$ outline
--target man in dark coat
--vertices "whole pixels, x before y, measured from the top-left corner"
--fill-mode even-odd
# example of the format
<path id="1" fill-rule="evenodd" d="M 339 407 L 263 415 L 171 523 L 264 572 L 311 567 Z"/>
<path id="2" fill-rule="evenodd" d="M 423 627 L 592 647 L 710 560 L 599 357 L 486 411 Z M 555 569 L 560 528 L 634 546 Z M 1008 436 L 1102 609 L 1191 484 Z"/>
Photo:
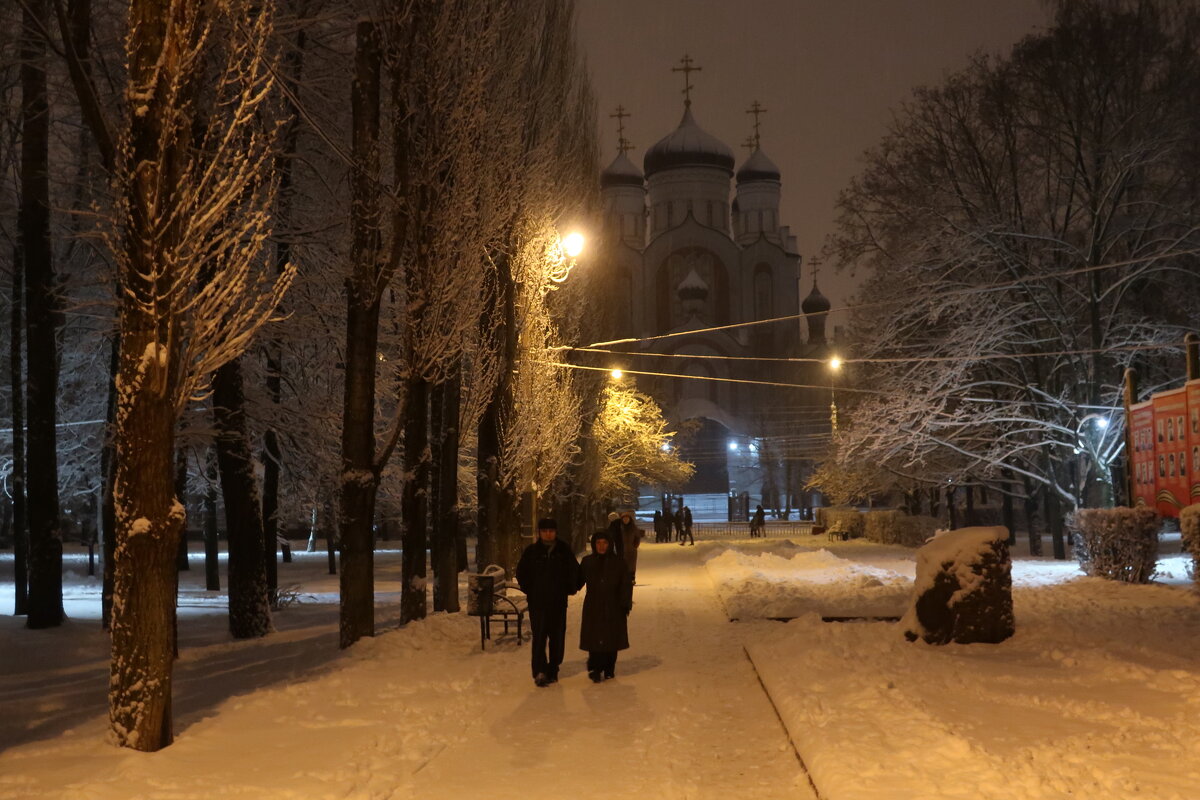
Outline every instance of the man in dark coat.
<path id="1" fill-rule="evenodd" d="M 682 506 L 672 514 L 672 523 L 674 530 L 674 537 L 676 541 L 682 542 L 683 534 L 683 522 L 684 520 Z"/>
<path id="2" fill-rule="evenodd" d="M 683 526 L 683 536 L 687 537 L 691 546 L 695 545 L 693 534 L 693 517 L 690 507 L 685 505 L 681 511 Z M 680 541 L 680 545 L 683 546 L 683 539 L 681 535 Z"/>
<path id="3" fill-rule="evenodd" d="M 617 555 L 608 531 L 599 531 L 592 536 L 592 554 L 584 557 L 580 566 L 580 586 L 587 586 L 581 621 L 580 648 L 588 652 L 588 676 L 594 682 L 614 678 L 618 650 L 628 649 L 627 618 L 632 606 L 632 580 L 624 559 Z"/>
<path id="4" fill-rule="evenodd" d="M 555 520 L 547 518 L 538 521 L 538 540 L 525 548 L 517 567 L 516 576 L 521 589 L 527 596 L 532 637 L 532 673 L 537 686 L 544 687 L 557 681 L 559 668 L 564 654 L 568 596 L 576 593 L 579 587 L 579 565 L 570 547 L 557 539 L 557 526 Z"/>

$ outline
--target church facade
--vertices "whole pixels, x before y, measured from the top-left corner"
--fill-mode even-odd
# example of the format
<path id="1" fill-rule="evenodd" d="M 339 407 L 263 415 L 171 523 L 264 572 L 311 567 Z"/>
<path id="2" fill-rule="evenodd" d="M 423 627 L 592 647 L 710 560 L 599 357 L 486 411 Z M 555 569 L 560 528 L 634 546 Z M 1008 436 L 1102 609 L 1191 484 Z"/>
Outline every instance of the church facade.
<path id="1" fill-rule="evenodd" d="M 624 303 L 619 319 L 620 335 L 635 340 L 624 363 L 630 370 L 662 374 L 638 377 L 639 386 L 662 404 L 669 420 L 692 430 L 683 443 L 683 455 L 697 464 L 697 473 L 688 493 L 747 493 L 768 506 L 807 506 L 800 492 L 805 462 L 811 462 L 818 445 L 828 440 L 830 395 L 822 389 L 789 388 L 829 383 L 820 364 L 787 359 L 826 358 L 829 346 L 823 329 L 830 304 L 815 287 L 800 303 L 801 260 L 794 235 L 780 221 L 781 174 L 754 139 L 752 152 L 737 169 L 731 149 L 699 126 L 688 101 L 678 127 L 646 151 L 641 170 L 628 158 L 625 145 L 600 175 L 609 268 Z M 749 324 L 783 317 L 784 321 Z"/>

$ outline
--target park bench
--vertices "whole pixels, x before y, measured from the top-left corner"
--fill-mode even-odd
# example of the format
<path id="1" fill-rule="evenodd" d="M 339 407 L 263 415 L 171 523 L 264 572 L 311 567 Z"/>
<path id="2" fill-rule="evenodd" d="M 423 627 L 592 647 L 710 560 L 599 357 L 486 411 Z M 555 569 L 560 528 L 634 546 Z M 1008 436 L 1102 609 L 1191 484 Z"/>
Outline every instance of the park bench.
<path id="1" fill-rule="evenodd" d="M 844 541 L 848 541 L 850 537 L 850 531 L 836 524 L 829 527 L 827 531 L 827 537 L 829 541 L 834 541 L 839 540 Z"/>
<path id="2" fill-rule="evenodd" d="M 508 580 L 504 569 L 497 565 L 489 565 L 481 573 L 468 575 L 467 614 L 480 617 L 481 649 L 485 649 L 487 640 L 491 639 L 491 624 L 493 620 L 501 621 L 504 627 L 503 634 L 508 636 L 510 623 L 515 624 L 518 646 L 523 642 L 522 626 L 528 610 L 527 598 L 513 582 Z"/>

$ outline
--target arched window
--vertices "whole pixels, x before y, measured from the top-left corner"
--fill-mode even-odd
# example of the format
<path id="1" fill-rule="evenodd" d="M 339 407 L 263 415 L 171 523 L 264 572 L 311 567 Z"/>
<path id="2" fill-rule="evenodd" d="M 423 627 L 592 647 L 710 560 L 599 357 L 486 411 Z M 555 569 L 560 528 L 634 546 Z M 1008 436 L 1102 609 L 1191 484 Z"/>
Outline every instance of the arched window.
<path id="1" fill-rule="evenodd" d="M 755 320 L 770 319 L 773 315 L 772 303 L 773 283 L 771 270 L 768 265 L 759 263 L 755 269 L 753 288 L 753 312 Z"/>

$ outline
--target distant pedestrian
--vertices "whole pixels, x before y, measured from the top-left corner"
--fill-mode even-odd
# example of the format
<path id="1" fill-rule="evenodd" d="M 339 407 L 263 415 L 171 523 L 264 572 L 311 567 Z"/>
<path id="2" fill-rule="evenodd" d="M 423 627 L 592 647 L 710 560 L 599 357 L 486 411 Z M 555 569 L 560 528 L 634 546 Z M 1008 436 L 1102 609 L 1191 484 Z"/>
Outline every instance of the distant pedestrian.
<path id="1" fill-rule="evenodd" d="M 568 596 L 577 593 L 579 586 L 579 565 L 570 547 L 557 539 L 557 525 L 555 520 L 547 518 L 538 521 L 538 540 L 526 547 L 517 566 L 516 575 L 521 589 L 527 596 L 532 637 L 532 672 L 536 686 L 544 687 L 557 681 L 559 669 L 564 656 Z"/>
<path id="2" fill-rule="evenodd" d="M 682 533 L 679 544 L 684 545 L 683 538 L 685 535 L 693 547 L 695 544 L 692 530 L 693 526 L 693 521 L 691 509 L 685 505 L 680 512 L 682 519 Z"/>
<path id="3" fill-rule="evenodd" d="M 765 512 L 763 507 L 760 503 L 756 508 L 754 515 L 750 523 L 750 531 L 751 537 L 762 537 L 765 532 Z"/>
<path id="4" fill-rule="evenodd" d="M 676 541 L 682 541 L 683 527 L 683 512 L 682 506 L 672 514 L 672 522 L 674 529 Z"/>
<path id="5" fill-rule="evenodd" d="M 662 512 L 659 510 L 655 510 L 653 517 L 653 527 L 655 535 L 655 543 L 662 543 L 664 539 L 663 532 L 664 525 Z"/>
<path id="6" fill-rule="evenodd" d="M 618 520 L 610 524 L 608 531 L 613 542 L 614 548 L 626 563 L 632 580 L 636 581 L 636 576 L 638 549 L 645 533 L 636 526 L 633 509 L 622 509 Z"/>
<path id="7" fill-rule="evenodd" d="M 596 683 L 615 677 L 615 667 L 618 651 L 628 648 L 627 618 L 632 606 L 632 578 L 623 559 L 616 555 L 614 546 L 607 531 L 599 531 L 592 536 L 592 554 L 585 556 L 580 564 L 580 588 L 587 586 L 581 619 L 580 648 L 588 652 L 587 670 L 589 678 Z"/>

